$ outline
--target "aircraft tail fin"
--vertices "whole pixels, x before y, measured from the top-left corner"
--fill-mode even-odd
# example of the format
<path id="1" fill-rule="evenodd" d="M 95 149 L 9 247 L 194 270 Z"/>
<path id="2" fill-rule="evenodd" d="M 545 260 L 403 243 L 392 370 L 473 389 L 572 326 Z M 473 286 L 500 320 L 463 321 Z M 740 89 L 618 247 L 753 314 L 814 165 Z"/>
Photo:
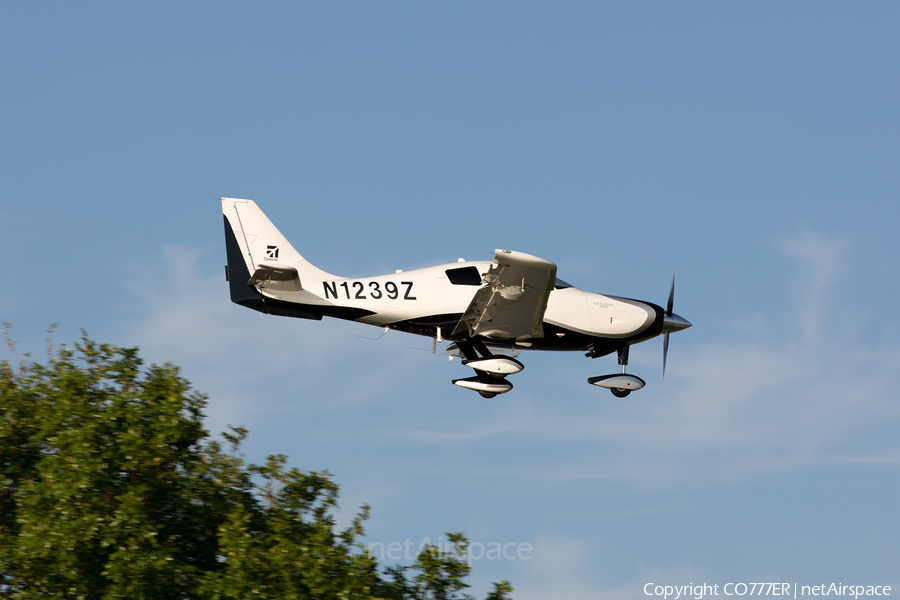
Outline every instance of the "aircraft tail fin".
<path id="1" fill-rule="evenodd" d="M 293 279 L 289 289 L 301 290 L 304 280 L 315 280 L 333 277 L 317 268 L 303 258 L 252 200 L 228 198 L 221 198 L 224 219 L 229 278 L 232 301 L 262 312 L 266 312 L 262 299 L 254 286 L 262 282 L 276 282 L 285 278 Z"/>

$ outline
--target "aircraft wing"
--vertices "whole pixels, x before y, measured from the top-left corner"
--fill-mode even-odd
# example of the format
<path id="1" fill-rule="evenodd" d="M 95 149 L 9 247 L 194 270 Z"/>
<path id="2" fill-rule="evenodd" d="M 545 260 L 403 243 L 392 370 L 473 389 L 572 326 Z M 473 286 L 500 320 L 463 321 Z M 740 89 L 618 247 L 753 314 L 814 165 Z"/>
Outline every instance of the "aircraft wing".
<path id="1" fill-rule="evenodd" d="M 454 330 L 453 335 L 467 334 L 471 337 L 478 336 L 493 338 L 514 339 L 520 341 L 543 337 L 542 321 L 549 297 L 556 281 L 557 266 L 553 263 L 526 253 L 497 249 L 493 263 L 482 279 L 483 287 L 478 291 Z"/>

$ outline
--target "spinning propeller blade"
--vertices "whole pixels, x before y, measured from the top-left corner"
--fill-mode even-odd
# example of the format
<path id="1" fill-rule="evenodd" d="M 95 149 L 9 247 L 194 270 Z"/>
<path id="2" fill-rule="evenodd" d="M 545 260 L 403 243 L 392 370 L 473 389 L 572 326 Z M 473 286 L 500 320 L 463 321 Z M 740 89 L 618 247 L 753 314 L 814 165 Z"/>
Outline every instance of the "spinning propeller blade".
<path id="1" fill-rule="evenodd" d="M 664 333 L 663 346 L 663 370 L 662 374 L 664 379 L 665 374 L 667 358 L 668 347 L 669 341 L 669 332 Z"/>
<path id="2" fill-rule="evenodd" d="M 674 296 L 675 286 L 675 278 L 673 274 L 673 279 L 669 294 L 665 317 L 671 317 L 673 313 Z M 663 349 L 663 377 L 665 376 L 669 339 L 669 331 L 664 332 Z"/>
<path id="3" fill-rule="evenodd" d="M 674 296 L 675 286 L 675 279 L 673 275 L 673 280 L 668 299 L 666 311 L 663 322 L 663 330 L 664 334 L 663 345 L 663 376 L 664 378 L 666 368 L 669 340 L 669 336 L 672 331 L 678 331 L 690 327 L 692 323 L 673 313 Z"/>
<path id="4" fill-rule="evenodd" d="M 668 299 L 667 306 L 666 315 L 670 317 L 673 313 L 673 308 L 675 285 L 675 278 L 673 274 L 673 279 Z"/>

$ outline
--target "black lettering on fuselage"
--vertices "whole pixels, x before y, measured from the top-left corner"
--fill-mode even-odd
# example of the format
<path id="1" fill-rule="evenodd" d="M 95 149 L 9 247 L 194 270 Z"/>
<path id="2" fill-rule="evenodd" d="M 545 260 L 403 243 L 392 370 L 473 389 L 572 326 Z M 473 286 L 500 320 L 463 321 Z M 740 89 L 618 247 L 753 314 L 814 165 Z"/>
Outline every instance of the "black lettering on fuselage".
<path id="1" fill-rule="evenodd" d="M 388 281 L 381 283 L 374 281 L 368 281 L 369 293 L 368 297 L 365 293 L 366 283 L 360 281 L 346 282 L 323 282 L 325 299 L 333 298 L 338 299 L 338 287 L 343 288 L 345 299 L 356 299 L 363 300 L 370 299 L 379 300 L 386 297 L 391 300 L 400 299 L 400 289 L 396 282 Z M 405 300 L 417 300 L 416 296 L 412 295 L 414 282 L 408 281 L 403 281 L 399 284 L 406 287 L 402 297 Z M 351 292 L 351 285 L 354 290 Z"/>

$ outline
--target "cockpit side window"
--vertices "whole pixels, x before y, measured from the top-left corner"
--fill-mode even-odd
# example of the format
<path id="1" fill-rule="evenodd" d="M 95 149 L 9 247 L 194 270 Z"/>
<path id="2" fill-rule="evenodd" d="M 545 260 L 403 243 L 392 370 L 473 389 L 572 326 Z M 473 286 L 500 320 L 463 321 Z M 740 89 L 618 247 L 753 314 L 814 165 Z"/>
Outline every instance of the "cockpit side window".
<path id="1" fill-rule="evenodd" d="M 476 267 L 471 266 L 446 270 L 445 273 L 452 284 L 457 285 L 470 285 L 474 286 L 481 285 L 482 279 L 480 272 Z"/>

